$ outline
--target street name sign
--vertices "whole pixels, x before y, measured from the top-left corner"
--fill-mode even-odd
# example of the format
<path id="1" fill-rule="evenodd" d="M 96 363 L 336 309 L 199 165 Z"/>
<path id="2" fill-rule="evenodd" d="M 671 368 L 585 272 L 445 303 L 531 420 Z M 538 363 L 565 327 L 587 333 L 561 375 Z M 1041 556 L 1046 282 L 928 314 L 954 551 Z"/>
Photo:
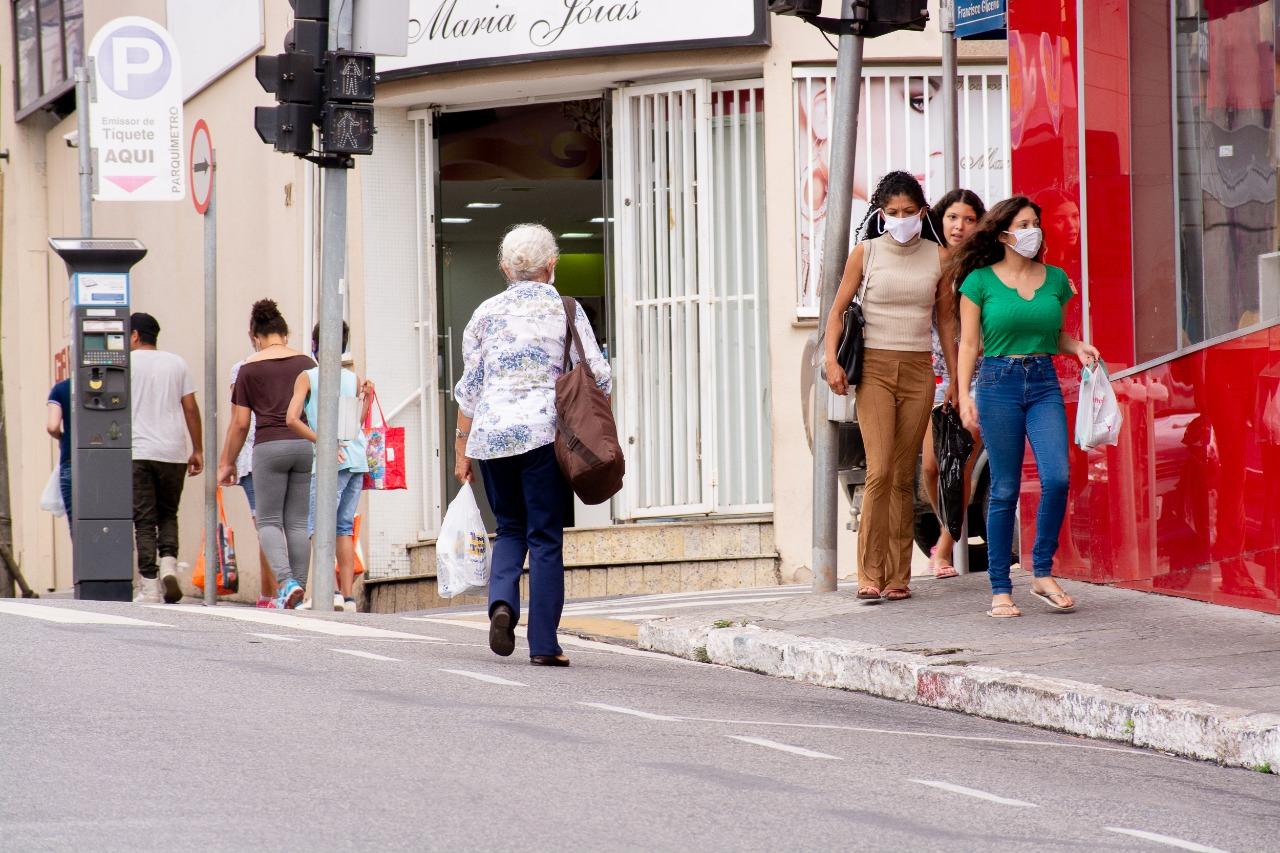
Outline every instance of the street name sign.
<path id="1" fill-rule="evenodd" d="M 174 42 L 164 28 L 144 17 L 121 17 L 108 22 L 96 33 L 89 50 L 93 94 L 90 110 L 90 140 L 96 184 L 93 198 L 103 201 L 180 201 L 186 196 L 186 171 L 184 162 L 183 91 L 179 55 Z"/>
<path id="2" fill-rule="evenodd" d="M 955 29 L 954 34 L 956 38 L 963 38 L 1005 29 L 1007 10 L 1007 0 L 955 0 Z"/>

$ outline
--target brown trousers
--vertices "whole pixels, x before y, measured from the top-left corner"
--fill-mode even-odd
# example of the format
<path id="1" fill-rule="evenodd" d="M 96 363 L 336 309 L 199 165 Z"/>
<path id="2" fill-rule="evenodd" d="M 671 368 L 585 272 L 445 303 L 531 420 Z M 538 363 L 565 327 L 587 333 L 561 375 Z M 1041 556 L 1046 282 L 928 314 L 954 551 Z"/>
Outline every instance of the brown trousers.
<path id="1" fill-rule="evenodd" d="M 933 402 L 935 381 L 929 352 L 906 352 L 866 349 L 861 381 L 856 390 L 856 412 L 866 452 L 867 478 L 858 541 L 858 563 L 859 585 L 887 589 L 907 589 L 910 581 L 914 507 L 913 492 L 917 460 Z"/>

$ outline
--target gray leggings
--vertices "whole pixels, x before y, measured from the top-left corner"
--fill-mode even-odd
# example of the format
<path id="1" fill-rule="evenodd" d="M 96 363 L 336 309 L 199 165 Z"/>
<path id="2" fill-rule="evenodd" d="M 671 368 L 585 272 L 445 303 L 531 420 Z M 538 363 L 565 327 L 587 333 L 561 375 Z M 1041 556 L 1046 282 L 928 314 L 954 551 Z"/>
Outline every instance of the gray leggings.
<path id="1" fill-rule="evenodd" d="M 314 457 L 313 445 L 305 439 L 288 439 L 255 444 L 253 451 L 253 482 L 256 500 L 256 522 L 260 544 L 278 583 L 282 584 L 290 578 L 305 586 L 310 555 L 310 542 L 308 534 L 308 518 L 311 474 Z"/>

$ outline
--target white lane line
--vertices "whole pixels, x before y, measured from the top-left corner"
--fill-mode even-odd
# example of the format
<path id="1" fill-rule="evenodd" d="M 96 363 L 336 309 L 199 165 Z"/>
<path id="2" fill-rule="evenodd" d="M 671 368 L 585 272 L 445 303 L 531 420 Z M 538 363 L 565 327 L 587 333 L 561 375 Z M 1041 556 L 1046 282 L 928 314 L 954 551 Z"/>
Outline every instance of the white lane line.
<path id="1" fill-rule="evenodd" d="M 613 654 L 653 659 L 675 664 L 701 667 L 707 665 L 659 653 L 645 651 L 624 646 L 592 641 L 561 633 L 558 638 L 561 645 L 593 651 L 607 652 Z M 489 625 L 483 622 L 420 616 L 406 616 L 401 618 L 408 621 L 424 622 L 483 631 L 488 631 Z M 527 630 L 521 625 L 515 629 L 516 637 L 527 638 Z M 745 672 L 741 670 L 726 669 L 731 672 Z"/>
<path id="2" fill-rule="evenodd" d="M 340 649 L 329 649 L 334 652 L 347 655 L 371 660 L 391 662 L 401 662 L 401 659 L 390 657 L 368 652 L 358 650 Z"/>
<path id="3" fill-rule="evenodd" d="M 505 686 L 527 687 L 528 685 L 523 683 L 485 674 L 465 670 L 447 669 L 441 669 L 440 671 L 469 678 L 487 683 Z"/>
<path id="4" fill-rule="evenodd" d="M 1111 747 L 1077 743 L 1063 743 L 1039 740 L 957 735 L 829 724 L 820 724 L 768 721 L 761 721 L 692 717 L 681 717 L 685 721 L 745 726 L 776 727 L 839 731 L 975 742 L 1032 746 L 1117 753 L 1130 756 L 1182 760 L 1178 757 L 1158 752 L 1129 748 Z M 746 672 L 733 669 L 729 672 Z"/>
<path id="5" fill-rule="evenodd" d="M 36 619 L 49 622 L 64 624 L 163 627 L 175 627 L 169 624 L 142 620 L 105 613 L 55 606 L 5 601 L 0 601 L 0 613 Z"/>
<path id="6" fill-rule="evenodd" d="M 347 638 L 388 639 L 403 639 L 442 642 L 442 638 L 378 628 L 346 622 L 299 616 L 271 610 L 231 606 L 222 606 L 211 608 L 194 605 L 149 605 L 155 608 L 169 611 L 218 617 L 326 635 Z"/>
<path id="7" fill-rule="evenodd" d="M 1115 827 L 1103 827 L 1108 831 L 1126 835 L 1169 846 L 1198 853 L 1227 853 L 1221 849 L 1203 845 L 1168 836 L 1146 831 Z"/>
<path id="8" fill-rule="evenodd" d="M 632 709 L 600 703 L 584 702 L 579 702 L 578 704 L 604 711 L 633 716 L 650 720 L 680 722 L 681 718 L 650 713 Z"/>
<path id="9" fill-rule="evenodd" d="M 301 642 L 301 638 L 292 637 L 283 635 L 268 633 L 249 632 L 249 635 L 265 639 L 287 642 Z"/>
<path id="10" fill-rule="evenodd" d="M 1015 799 L 1002 797 L 988 792 L 944 782 L 918 779 L 908 779 L 914 783 L 932 787 L 952 793 L 968 796 L 1004 805 L 1023 807 L 1037 807 L 1037 804 Z"/>
<path id="11" fill-rule="evenodd" d="M 836 756 L 761 738 L 743 736 L 727 735 L 731 739 L 746 743 L 764 747 L 808 758 L 832 760 L 841 760 Z"/>

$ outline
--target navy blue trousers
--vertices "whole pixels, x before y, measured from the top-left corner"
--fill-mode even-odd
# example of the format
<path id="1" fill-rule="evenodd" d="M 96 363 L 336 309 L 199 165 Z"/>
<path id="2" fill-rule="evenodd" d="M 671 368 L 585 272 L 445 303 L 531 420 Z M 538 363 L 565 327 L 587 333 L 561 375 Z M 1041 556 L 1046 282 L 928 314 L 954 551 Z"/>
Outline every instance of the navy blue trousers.
<path id="1" fill-rule="evenodd" d="M 494 549 L 489 590 L 489 613 L 500 603 L 509 605 L 518 621 L 520 616 L 520 581 L 527 554 L 530 568 L 530 612 L 528 620 L 528 640 L 531 655 L 560 655 L 562 651 L 556 637 L 564 602 L 563 532 L 568 488 L 556 460 L 553 444 L 511 457 L 479 461 L 489 503 L 497 520 L 497 535 Z"/>

